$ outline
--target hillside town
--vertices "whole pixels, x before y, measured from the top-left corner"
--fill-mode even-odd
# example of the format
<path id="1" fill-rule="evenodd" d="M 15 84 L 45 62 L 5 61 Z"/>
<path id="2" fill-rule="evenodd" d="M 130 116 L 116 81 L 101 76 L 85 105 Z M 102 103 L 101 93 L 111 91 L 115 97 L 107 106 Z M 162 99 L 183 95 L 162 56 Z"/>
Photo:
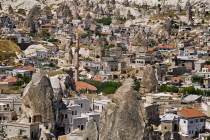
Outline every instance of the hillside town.
<path id="1" fill-rule="evenodd" d="M 188 0 L 177 1 L 163 0 L 136 0 L 24 0 L 0 0 L 0 140 L 210 140 L 210 1 Z"/>

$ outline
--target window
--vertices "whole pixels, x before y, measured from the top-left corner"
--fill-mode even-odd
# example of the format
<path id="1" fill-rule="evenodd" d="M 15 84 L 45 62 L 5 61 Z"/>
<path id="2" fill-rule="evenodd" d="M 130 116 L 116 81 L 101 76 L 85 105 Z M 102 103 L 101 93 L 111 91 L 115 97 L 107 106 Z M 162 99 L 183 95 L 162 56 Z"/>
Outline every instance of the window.
<path id="1" fill-rule="evenodd" d="M 164 128 L 167 129 L 167 127 Z"/>
<path id="2" fill-rule="evenodd" d="M 72 111 L 72 115 L 74 115 L 74 111 Z"/>
<path id="3" fill-rule="evenodd" d="M 66 114 L 65 114 L 65 118 L 66 120 L 68 115 Z"/>
<path id="4" fill-rule="evenodd" d="M 198 119 L 196 119 L 196 123 L 198 123 Z"/>
<path id="5" fill-rule="evenodd" d="M 200 122 L 203 122 L 204 121 L 202 117 L 200 120 Z"/>
<path id="6" fill-rule="evenodd" d="M 186 123 L 186 121 L 183 122 Z"/>
<path id="7" fill-rule="evenodd" d="M 75 115 L 77 115 L 77 111 L 75 111 Z"/>
<path id="8" fill-rule="evenodd" d="M 83 105 L 81 102 L 81 107 L 82 109 Z"/>
<path id="9" fill-rule="evenodd" d="M 190 121 L 191 124 L 193 124 L 193 121 Z"/>

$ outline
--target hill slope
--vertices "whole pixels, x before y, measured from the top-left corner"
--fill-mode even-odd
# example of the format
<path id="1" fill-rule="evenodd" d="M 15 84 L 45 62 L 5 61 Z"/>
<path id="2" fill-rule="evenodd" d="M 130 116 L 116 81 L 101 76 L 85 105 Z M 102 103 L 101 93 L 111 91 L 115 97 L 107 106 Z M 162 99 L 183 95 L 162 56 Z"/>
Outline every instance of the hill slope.
<path id="1" fill-rule="evenodd" d="M 16 8 L 21 9 L 19 8 L 25 9 L 29 9 L 33 7 L 33 6 L 37 4 L 42 5 L 43 8 L 45 4 L 46 5 L 54 5 L 60 3 L 64 1 L 73 1 L 71 0 L 0 0 L 1 1 L 3 6 L 6 5 L 10 5 L 14 8 Z M 176 6 L 178 2 L 179 3 L 183 6 L 188 0 L 128 0 L 128 1 L 132 3 L 133 2 L 137 4 L 145 4 L 153 6 L 157 6 L 159 4 L 173 5 Z M 207 2 L 210 3 L 210 0 L 189 0 L 191 3 L 203 2 Z M 89 1 L 98 2 L 101 0 L 91 0 Z M 118 2 L 122 2 L 125 0 L 115 0 Z M 81 0 L 79 1 L 83 1 L 85 0 Z"/>

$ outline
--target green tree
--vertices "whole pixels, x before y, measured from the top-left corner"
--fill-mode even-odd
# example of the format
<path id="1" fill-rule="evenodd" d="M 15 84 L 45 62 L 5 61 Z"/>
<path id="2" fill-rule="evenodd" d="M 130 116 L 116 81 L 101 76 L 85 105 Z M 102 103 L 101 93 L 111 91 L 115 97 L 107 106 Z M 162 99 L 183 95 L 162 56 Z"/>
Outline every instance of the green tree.
<path id="1" fill-rule="evenodd" d="M 104 25 L 110 25 L 112 22 L 112 18 L 108 17 L 108 18 L 97 19 L 95 20 L 99 23 L 102 23 Z"/>
<path id="2" fill-rule="evenodd" d="M 187 87 L 183 88 L 180 92 L 186 94 L 192 94 L 199 95 L 203 95 L 204 92 L 205 94 L 205 92 L 199 89 L 195 89 L 192 85 L 191 87 Z"/>
<path id="3" fill-rule="evenodd" d="M 50 33 L 48 31 L 44 30 L 43 30 L 41 34 L 43 35 L 41 36 L 50 36 Z"/>
<path id="4" fill-rule="evenodd" d="M 179 88 L 174 86 L 161 85 L 159 88 L 159 91 L 162 92 L 171 92 L 178 93 L 179 92 Z"/>
<path id="5" fill-rule="evenodd" d="M 206 61 L 205 63 L 206 65 L 210 65 L 210 61 Z"/>
<path id="6" fill-rule="evenodd" d="M 104 95 L 113 94 L 115 93 L 117 89 L 113 87 L 109 87 L 105 89 L 104 88 L 103 93 Z"/>

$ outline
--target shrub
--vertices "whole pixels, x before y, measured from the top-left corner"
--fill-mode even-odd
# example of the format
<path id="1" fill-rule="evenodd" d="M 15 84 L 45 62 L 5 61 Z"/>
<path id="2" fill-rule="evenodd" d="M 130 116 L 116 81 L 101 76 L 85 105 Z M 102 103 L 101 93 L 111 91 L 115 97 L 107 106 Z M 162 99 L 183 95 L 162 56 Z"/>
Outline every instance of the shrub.
<path id="1" fill-rule="evenodd" d="M 98 90 L 98 91 L 103 93 L 106 94 L 111 94 L 115 93 L 115 91 L 123 84 L 119 82 L 109 81 L 103 82 L 99 82 L 91 80 L 90 80 L 84 79 L 86 80 L 81 80 L 91 85 L 95 86 Z"/>
<path id="2" fill-rule="evenodd" d="M 98 19 L 95 20 L 99 23 L 102 23 L 104 25 L 110 25 L 112 22 L 112 18 L 108 18 L 110 17 L 106 18 Z"/>
<path id="3" fill-rule="evenodd" d="M 21 88 L 17 87 L 15 87 L 10 89 L 14 90 L 19 90 Z"/>
<path id="4" fill-rule="evenodd" d="M 49 39 L 48 42 L 56 43 L 60 43 L 61 41 L 57 39 Z"/>
<path id="5" fill-rule="evenodd" d="M 161 85 L 159 88 L 159 91 L 162 92 L 171 92 L 178 93 L 179 92 L 179 88 L 174 86 Z"/>
<path id="6" fill-rule="evenodd" d="M 109 87 L 107 88 L 103 91 L 104 96 L 105 95 L 110 94 L 114 94 L 115 93 L 117 89 L 113 87 Z"/>

